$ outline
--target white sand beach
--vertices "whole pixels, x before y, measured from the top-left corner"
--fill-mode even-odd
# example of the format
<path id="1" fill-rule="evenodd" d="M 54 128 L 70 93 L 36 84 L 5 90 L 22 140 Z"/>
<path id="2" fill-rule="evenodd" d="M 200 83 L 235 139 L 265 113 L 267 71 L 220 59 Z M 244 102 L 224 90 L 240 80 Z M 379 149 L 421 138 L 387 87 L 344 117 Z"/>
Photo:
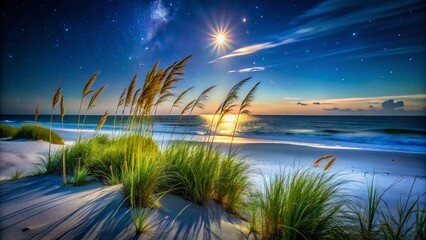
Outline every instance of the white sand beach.
<path id="1" fill-rule="evenodd" d="M 173 195 L 165 195 L 160 201 L 162 206 L 152 211 L 151 216 L 154 224 L 150 231 L 142 235 L 135 235 L 135 230 L 131 220 L 130 207 L 125 203 L 119 185 L 109 187 L 93 179 L 88 185 L 80 187 L 62 185 L 62 178 L 58 176 L 37 176 L 14 181 L 0 181 L 0 235 L 2 239 L 107 239 L 111 238 L 132 239 L 158 238 L 163 239 L 246 239 L 248 235 L 247 222 L 224 211 L 222 207 L 213 202 L 200 206 Z M 260 185 L 260 171 L 266 177 L 286 167 L 310 167 L 315 159 L 327 154 L 333 154 L 339 158 L 328 171 L 341 173 L 351 183 L 349 187 L 351 195 L 366 198 L 366 182 L 371 178 L 373 170 L 375 171 L 376 184 L 383 190 L 398 179 L 403 179 L 388 191 L 384 198 L 390 204 L 391 208 L 395 206 L 398 198 L 407 194 L 413 181 L 417 175 L 413 193 L 423 193 L 425 189 L 426 163 L 424 155 L 420 154 L 342 149 L 325 149 L 313 147 L 265 143 L 238 143 L 234 145 L 254 168 L 253 184 Z M 6 180 L 14 169 L 23 169 L 29 175 L 35 168 L 35 164 L 39 163 L 43 153 L 47 150 L 48 144 L 40 141 L 0 141 L 0 156 L 1 178 Z M 53 144 L 53 149 L 60 147 Z"/>

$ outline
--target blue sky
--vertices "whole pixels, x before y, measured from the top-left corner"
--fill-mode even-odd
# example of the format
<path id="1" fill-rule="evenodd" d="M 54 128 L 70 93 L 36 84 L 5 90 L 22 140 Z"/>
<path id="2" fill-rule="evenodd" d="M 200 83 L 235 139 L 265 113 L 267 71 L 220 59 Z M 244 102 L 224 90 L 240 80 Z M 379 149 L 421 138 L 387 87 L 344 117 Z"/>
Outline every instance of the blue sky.
<path id="1" fill-rule="evenodd" d="M 230 87 L 237 82 L 247 77 L 253 77 L 243 90 L 244 94 L 255 82 L 261 81 L 252 110 L 253 114 L 301 114 L 424 115 L 426 106 L 425 17 L 426 3 L 422 1 L 341 1 L 335 0 L 315 1 L 216 1 L 51 1 L 9 1 L 2 3 L 1 14 L 2 49 L 1 54 L 1 113 L 33 114 L 36 105 L 40 103 L 40 112 L 48 114 L 52 97 L 58 85 L 62 87 L 68 113 L 77 113 L 82 89 L 87 80 L 96 70 L 101 72 L 94 87 L 108 84 L 93 112 L 101 115 L 106 110 L 113 111 L 122 89 L 126 87 L 135 73 L 139 73 L 138 86 L 142 85 L 146 73 L 158 59 L 164 67 L 191 54 L 193 55 L 186 68 L 184 80 L 178 84 L 177 93 L 190 86 L 195 86 L 194 91 L 187 97 L 188 102 L 208 86 L 219 85 L 212 93 L 207 108 L 197 113 L 212 113 Z M 220 31 L 225 37 L 223 44 L 215 45 L 216 37 Z M 159 113 L 167 113 L 168 105 L 164 104 Z"/>

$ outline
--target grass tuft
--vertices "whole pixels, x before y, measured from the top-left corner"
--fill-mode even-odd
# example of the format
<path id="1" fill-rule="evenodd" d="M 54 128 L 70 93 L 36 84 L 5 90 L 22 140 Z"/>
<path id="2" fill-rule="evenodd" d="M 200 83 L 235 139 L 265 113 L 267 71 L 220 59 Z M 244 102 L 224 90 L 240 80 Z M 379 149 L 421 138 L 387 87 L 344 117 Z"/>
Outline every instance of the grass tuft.
<path id="1" fill-rule="evenodd" d="M 10 173 L 10 180 L 17 180 L 23 178 L 25 175 L 24 176 L 25 172 L 21 169 L 16 169 Z"/>
<path id="2" fill-rule="evenodd" d="M 9 125 L 0 124 L 0 138 L 12 138 L 15 134 L 17 132 L 17 128 L 14 127 Z"/>
<path id="3" fill-rule="evenodd" d="M 87 167 L 83 166 L 81 167 L 77 167 L 74 171 L 74 185 L 77 186 L 81 186 L 87 183 L 87 179 L 89 171 Z"/>
<path id="4" fill-rule="evenodd" d="M 176 143 L 171 145 L 165 150 L 164 155 L 167 165 L 167 169 L 170 179 L 167 184 L 167 188 L 172 190 L 173 193 L 180 195 L 198 204 L 203 204 L 210 200 L 216 200 L 225 207 L 228 211 L 236 213 L 241 205 L 244 195 L 249 190 L 249 165 L 238 159 L 235 156 L 229 157 L 216 148 L 210 149 L 205 145 L 186 142 L 184 143 Z"/>
<path id="5" fill-rule="evenodd" d="M 161 183 L 164 179 L 164 166 L 161 162 L 159 155 L 142 153 L 140 154 L 134 154 L 132 166 L 124 173 L 122 180 L 122 189 L 124 197 L 128 199 L 132 207 L 139 208 L 144 208 L 153 206 L 155 201 L 155 195 L 160 189 Z"/>
<path id="6" fill-rule="evenodd" d="M 251 225 L 259 226 L 259 231 L 264 239 L 343 239 L 346 233 L 342 227 L 344 197 L 339 192 L 341 181 L 334 181 L 335 176 L 309 169 L 305 170 L 300 169 L 293 171 L 284 171 L 264 181 L 264 192 L 259 192 L 256 199 L 258 208 L 256 223 Z"/>
<path id="7" fill-rule="evenodd" d="M 24 139 L 37 140 L 41 140 L 49 142 L 49 132 L 50 130 L 39 125 L 30 124 L 28 125 L 24 125 L 19 128 L 16 132 L 13 137 L 13 139 Z M 56 144 L 64 144 L 63 138 L 54 132 L 52 132 L 51 143 Z"/>

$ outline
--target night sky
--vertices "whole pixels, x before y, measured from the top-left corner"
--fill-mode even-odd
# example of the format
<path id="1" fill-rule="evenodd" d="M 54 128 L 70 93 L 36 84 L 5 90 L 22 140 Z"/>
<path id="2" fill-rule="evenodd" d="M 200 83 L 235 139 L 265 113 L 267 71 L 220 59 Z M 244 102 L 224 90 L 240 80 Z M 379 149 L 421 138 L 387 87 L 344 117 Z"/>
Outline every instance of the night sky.
<path id="1" fill-rule="evenodd" d="M 117 100 L 123 88 L 127 86 L 135 73 L 139 73 L 138 88 L 142 85 L 146 73 L 159 59 L 162 68 L 189 55 L 193 55 L 186 67 L 184 80 L 178 84 L 177 92 L 191 86 L 196 87 L 187 101 L 195 97 L 203 90 L 212 85 L 219 85 L 212 93 L 207 108 L 197 113 L 212 113 L 232 85 L 250 75 L 253 79 L 242 89 L 244 93 L 257 82 L 261 81 L 252 110 L 253 114 L 287 114 L 424 115 L 426 107 L 426 2 L 406 0 L 400 1 L 345 1 L 341 0 L 311 1 L 170 1 L 163 0 L 149 1 L 113 0 L 105 1 L 40 1 L 1 1 L 1 114 L 32 114 L 39 103 L 41 113 L 49 113 L 54 92 L 62 85 L 67 113 L 77 113 L 83 86 L 93 73 L 99 70 L 100 74 L 93 88 L 108 84 L 92 113 L 101 115 L 106 110 L 114 112 Z M 159 113 L 166 113 L 168 108 L 166 103 Z"/>

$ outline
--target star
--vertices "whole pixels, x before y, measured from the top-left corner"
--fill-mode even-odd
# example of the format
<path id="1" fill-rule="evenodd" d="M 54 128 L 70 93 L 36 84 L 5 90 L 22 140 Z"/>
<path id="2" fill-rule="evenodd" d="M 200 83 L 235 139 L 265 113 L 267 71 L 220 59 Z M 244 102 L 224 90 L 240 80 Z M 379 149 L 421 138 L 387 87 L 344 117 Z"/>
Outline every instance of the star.
<path id="1" fill-rule="evenodd" d="M 241 20 L 245 23 L 247 20 L 248 19 L 244 18 Z"/>

